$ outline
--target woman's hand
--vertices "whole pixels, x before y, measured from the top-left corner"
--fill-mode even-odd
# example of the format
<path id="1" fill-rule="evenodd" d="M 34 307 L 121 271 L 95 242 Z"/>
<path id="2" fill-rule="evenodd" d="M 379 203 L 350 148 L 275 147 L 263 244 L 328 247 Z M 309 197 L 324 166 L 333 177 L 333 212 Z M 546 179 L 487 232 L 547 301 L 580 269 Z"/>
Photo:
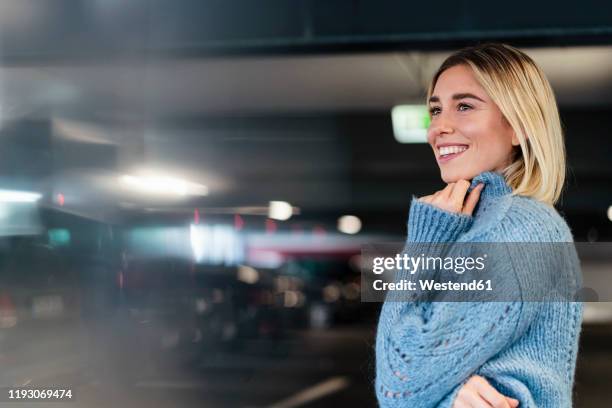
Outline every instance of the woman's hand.
<path id="1" fill-rule="evenodd" d="M 466 198 L 467 191 L 471 184 L 469 181 L 464 180 L 460 180 L 455 183 L 450 183 L 443 189 L 431 195 L 421 197 L 419 200 L 433 205 L 447 211 L 455 213 L 461 213 L 467 215 L 471 215 L 478 201 L 484 185 L 483 183 L 479 183 L 470 193 Z"/>
<path id="2" fill-rule="evenodd" d="M 515 408 L 519 406 L 519 401 L 513 398 L 507 397 L 500 393 L 481 376 L 474 375 L 467 381 L 459 391 L 453 403 L 453 408 Z"/>

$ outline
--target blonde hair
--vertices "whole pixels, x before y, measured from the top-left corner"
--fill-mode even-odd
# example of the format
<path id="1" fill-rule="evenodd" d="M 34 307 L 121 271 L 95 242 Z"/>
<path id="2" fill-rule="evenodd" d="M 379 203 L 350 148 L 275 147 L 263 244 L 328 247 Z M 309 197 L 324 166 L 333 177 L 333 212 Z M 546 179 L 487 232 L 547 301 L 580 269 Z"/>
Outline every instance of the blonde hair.
<path id="1" fill-rule="evenodd" d="M 459 50 L 445 60 L 435 74 L 428 89 L 427 100 L 431 97 L 438 78 L 445 70 L 458 65 L 465 65 L 471 67 L 477 80 L 497 106 L 516 134 L 520 144 L 514 151 L 511 163 L 502 173 L 514 194 L 528 196 L 553 206 L 560 197 L 565 180 L 566 164 L 564 138 L 555 97 L 549 82 L 543 72 L 530 57 L 516 48 L 503 44 L 485 44 Z"/>

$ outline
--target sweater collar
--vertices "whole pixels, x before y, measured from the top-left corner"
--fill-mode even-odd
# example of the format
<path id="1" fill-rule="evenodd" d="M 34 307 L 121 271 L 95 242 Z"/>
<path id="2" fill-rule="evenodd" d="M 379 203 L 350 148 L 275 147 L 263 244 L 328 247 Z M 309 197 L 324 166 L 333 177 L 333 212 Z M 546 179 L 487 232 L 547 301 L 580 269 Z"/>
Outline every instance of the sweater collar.
<path id="1" fill-rule="evenodd" d="M 468 189 L 468 193 L 480 183 L 484 183 L 485 185 L 480 196 L 482 198 L 488 198 L 499 197 L 511 193 L 512 189 L 507 183 L 503 175 L 499 173 L 491 171 L 483 172 L 472 179 L 470 187 Z"/>

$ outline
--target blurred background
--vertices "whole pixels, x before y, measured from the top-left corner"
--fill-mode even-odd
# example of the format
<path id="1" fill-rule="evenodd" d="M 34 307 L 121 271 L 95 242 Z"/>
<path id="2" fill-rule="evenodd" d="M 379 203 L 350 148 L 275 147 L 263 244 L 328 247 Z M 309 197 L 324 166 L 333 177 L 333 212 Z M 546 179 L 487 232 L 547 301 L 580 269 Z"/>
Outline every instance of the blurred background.
<path id="1" fill-rule="evenodd" d="M 424 105 L 425 87 L 435 69 L 452 50 L 485 41 L 502 41 L 522 48 L 542 66 L 556 91 L 564 126 L 570 168 L 566 192 L 558 207 L 579 242 L 606 242 L 612 239 L 612 6 L 590 1 L 560 3 L 516 1 L 497 10 L 490 2 L 313 1 L 113 0 L 5 0 L 0 3 L 0 339 L 0 386 L 53 386 L 72 389 L 78 406 L 284 407 L 374 406 L 374 337 L 380 304 L 360 302 L 360 254 L 363 243 L 404 241 L 410 199 L 442 188 L 437 166 L 423 135 L 428 124 Z M 612 304 L 592 303 L 586 308 L 575 391 L 576 407 L 609 407 L 612 360 Z M 610 262 L 597 270 L 610 271 Z"/>

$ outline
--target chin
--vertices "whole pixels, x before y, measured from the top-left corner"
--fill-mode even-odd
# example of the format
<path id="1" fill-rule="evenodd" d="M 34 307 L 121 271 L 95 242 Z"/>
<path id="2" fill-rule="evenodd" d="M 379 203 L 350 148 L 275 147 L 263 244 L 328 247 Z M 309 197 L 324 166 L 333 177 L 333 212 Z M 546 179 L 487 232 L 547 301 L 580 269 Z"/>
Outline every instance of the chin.
<path id="1" fill-rule="evenodd" d="M 475 173 L 468 171 L 460 171 L 442 170 L 441 168 L 441 177 L 444 182 L 448 184 L 450 183 L 454 183 L 461 180 L 465 180 L 469 181 L 475 177 L 475 176 L 481 172 Z"/>

